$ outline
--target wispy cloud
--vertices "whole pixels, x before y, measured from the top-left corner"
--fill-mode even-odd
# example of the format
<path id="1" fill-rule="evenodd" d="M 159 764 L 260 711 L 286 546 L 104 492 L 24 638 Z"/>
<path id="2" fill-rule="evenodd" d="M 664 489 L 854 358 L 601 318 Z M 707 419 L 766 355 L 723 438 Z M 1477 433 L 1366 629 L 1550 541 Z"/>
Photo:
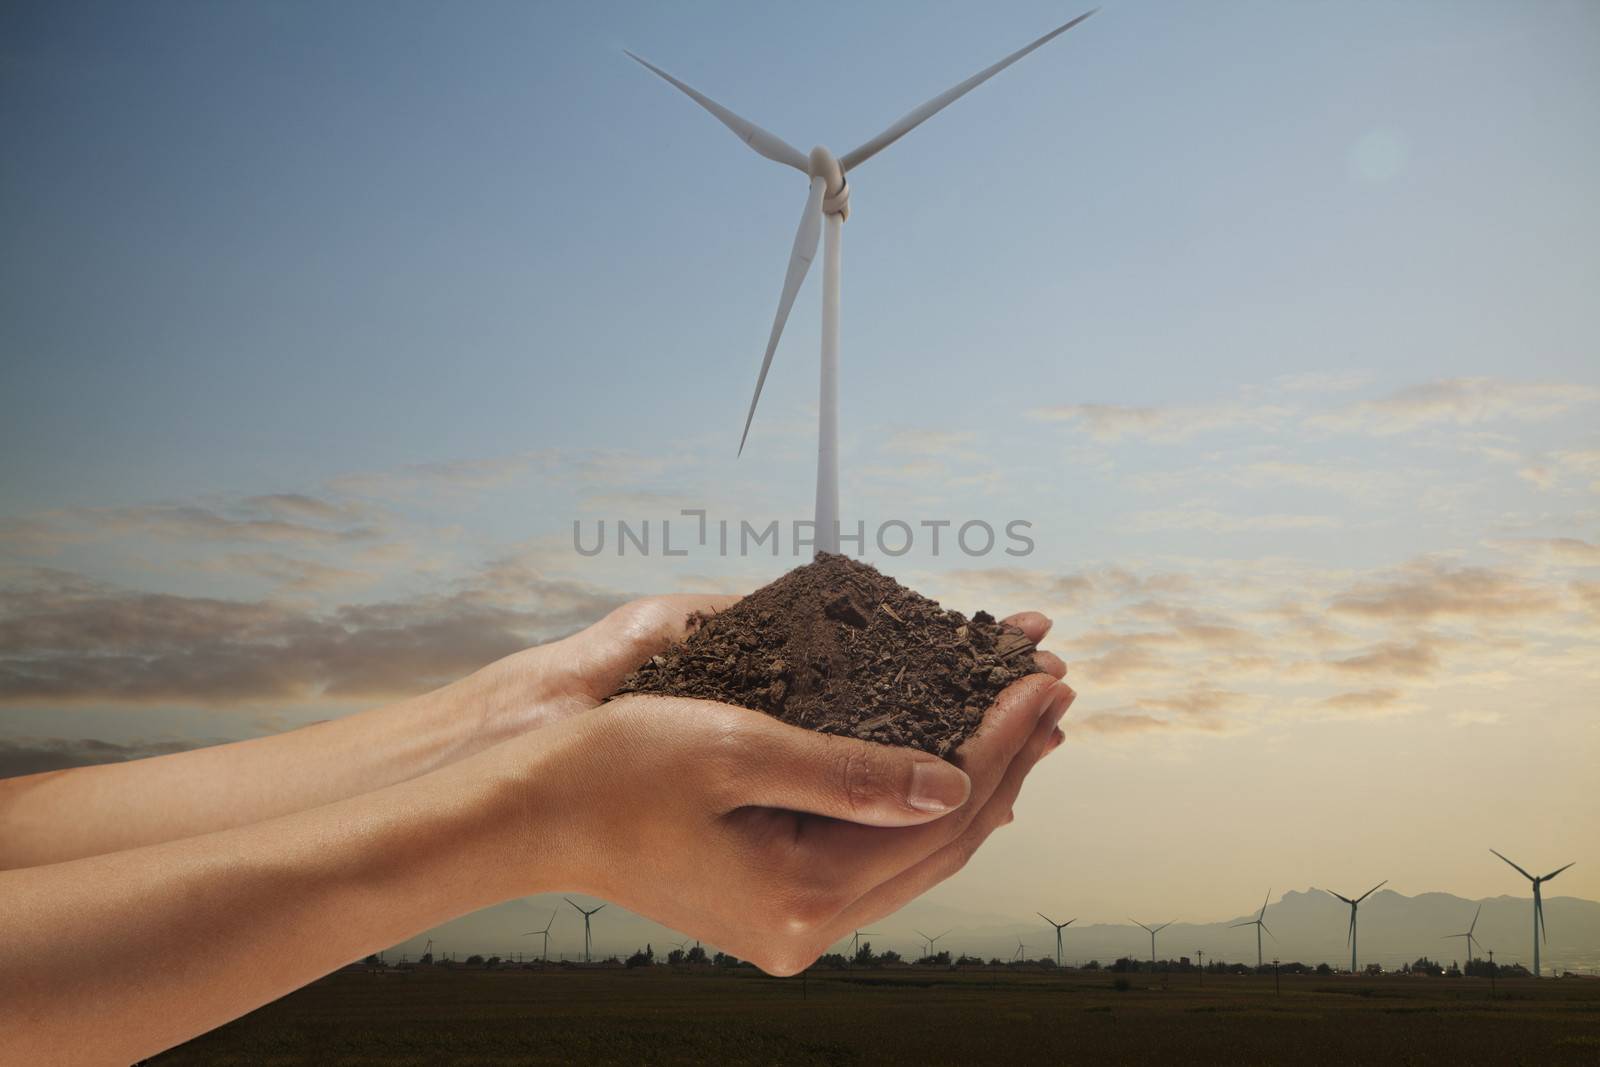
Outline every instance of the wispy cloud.
<path id="1" fill-rule="evenodd" d="M 1537 421 L 1551 418 L 1600 401 L 1600 389 L 1581 384 L 1559 383 L 1540 384 L 1511 382 L 1489 378 L 1462 378 L 1437 381 L 1403 388 L 1380 398 L 1364 400 L 1313 418 L 1312 425 L 1327 429 L 1391 435 L 1439 424 L 1469 426 L 1504 421 Z"/>
<path id="2" fill-rule="evenodd" d="M 1215 533 L 1234 533 L 1252 531 L 1276 531 L 1332 527 L 1339 525 L 1339 520 L 1329 515 L 1256 513 L 1226 513 L 1197 502 L 1189 502 L 1174 507 L 1136 512 L 1129 516 L 1129 527 L 1140 532 L 1198 530 Z"/>
<path id="3" fill-rule="evenodd" d="M 1499 618 L 1532 615 L 1559 609 L 1559 598 L 1550 588 L 1494 568 L 1457 566 L 1435 561 L 1420 561 L 1390 576 L 1362 582 L 1349 591 L 1336 597 L 1330 606 L 1334 612 L 1379 619 L 1426 620 L 1440 617 Z"/>
<path id="4" fill-rule="evenodd" d="M 1290 413 L 1289 409 L 1272 405 L 1222 405 L 1207 407 L 1145 407 L 1090 403 L 1032 409 L 1027 415 L 1037 420 L 1070 423 L 1097 440 L 1110 442 L 1132 435 L 1147 441 L 1166 443 L 1181 442 L 1201 433 L 1243 427 L 1271 428 Z"/>

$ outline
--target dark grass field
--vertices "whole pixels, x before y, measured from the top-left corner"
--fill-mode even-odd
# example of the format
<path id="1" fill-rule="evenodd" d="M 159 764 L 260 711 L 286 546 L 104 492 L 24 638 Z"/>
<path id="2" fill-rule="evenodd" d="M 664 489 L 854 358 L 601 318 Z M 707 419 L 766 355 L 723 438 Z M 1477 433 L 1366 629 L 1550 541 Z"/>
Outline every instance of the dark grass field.
<path id="1" fill-rule="evenodd" d="M 806 979 L 771 979 L 752 972 L 550 970 L 445 970 L 335 974 L 150 1062 L 168 1064 L 879 1064 L 1144 1063 L 1162 1060 L 1224 1064 L 1286 1063 L 1427 1064 L 1435 1063 L 1600 1064 L 1600 979 L 1502 981 L 1493 1001 L 1486 980 L 1393 977 L 1365 979 L 1284 976 L 1280 995 L 1269 978 L 1207 975 L 1202 989 L 1193 974 L 1174 975 L 1163 989 L 1159 977 L 1129 975 L 1130 989 L 1117 990 L 1111 974 L 1036 975 L 999 972 L 815 972 Z"/>

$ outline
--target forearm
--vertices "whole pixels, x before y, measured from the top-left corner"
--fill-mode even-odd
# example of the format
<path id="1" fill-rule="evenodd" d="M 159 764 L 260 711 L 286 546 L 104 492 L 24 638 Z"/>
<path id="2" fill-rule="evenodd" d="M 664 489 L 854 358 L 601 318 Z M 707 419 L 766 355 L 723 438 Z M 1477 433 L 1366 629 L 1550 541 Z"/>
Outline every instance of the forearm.
<path id="1" fill-rule="evenodd" d="M 457 915 L 539 887 L 510 857 L 524 856 L 535 811 L 527 791 L 492 758 L 479 758 L 401 785 L 243 828 L 64 863 L 0 873 L 0 989 L 1 1059 L 17 1063 L 132 1062 L 219 1025 L 336 968 Z"/>
<path id="2" fill-rule="evenodd" d="M 533 724 L 541 712 L 536 700 L 509 701 L 508 693 L 528 694 L 527 675 L 538 670 L 537 658 L 524 655 L 500 663 L 432 694 L 272 736 L 143 760 L 0 780 L 0 869 L 50 864 L 232 828 L 331 803 L 412 779 L 469 756 Z M 513 670 L 525 672 L 514 687 L 503 677 Z"/>

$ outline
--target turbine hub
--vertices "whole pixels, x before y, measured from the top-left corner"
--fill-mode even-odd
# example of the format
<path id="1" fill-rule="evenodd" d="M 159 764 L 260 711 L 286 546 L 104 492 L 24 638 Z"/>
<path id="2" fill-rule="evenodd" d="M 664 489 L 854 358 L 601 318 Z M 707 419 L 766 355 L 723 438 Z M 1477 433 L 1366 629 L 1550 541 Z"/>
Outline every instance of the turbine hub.
<path id="1" fill-rule="evenodd" d="M 825 192 L 822 206 L 823 214 L 839 214 L 844 221 L 849 216 L 849 189 L 843 170 L 838 161 L 828 149 L 819 145 L 812 149 L 808 162 L 811 177 L 822 177 L 825 181 Z"/>

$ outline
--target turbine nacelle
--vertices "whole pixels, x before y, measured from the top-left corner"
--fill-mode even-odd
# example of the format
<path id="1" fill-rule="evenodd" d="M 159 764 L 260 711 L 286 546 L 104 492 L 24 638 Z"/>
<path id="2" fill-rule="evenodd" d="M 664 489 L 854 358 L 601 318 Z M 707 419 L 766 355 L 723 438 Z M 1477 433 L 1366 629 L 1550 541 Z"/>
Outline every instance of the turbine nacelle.
<path id="1" fill-rule="evenodd" d="M 838 159 L 826 147 L 818 145 L 812 149 L 808 158 L 808 176 L 814 179 L 821 178 L 824 183 L 824 193 L 821 208 L 823 214 L 839 214 L 842 220 L 847 220 L 849 213 L 849 189 L 843 168 Z"/>

